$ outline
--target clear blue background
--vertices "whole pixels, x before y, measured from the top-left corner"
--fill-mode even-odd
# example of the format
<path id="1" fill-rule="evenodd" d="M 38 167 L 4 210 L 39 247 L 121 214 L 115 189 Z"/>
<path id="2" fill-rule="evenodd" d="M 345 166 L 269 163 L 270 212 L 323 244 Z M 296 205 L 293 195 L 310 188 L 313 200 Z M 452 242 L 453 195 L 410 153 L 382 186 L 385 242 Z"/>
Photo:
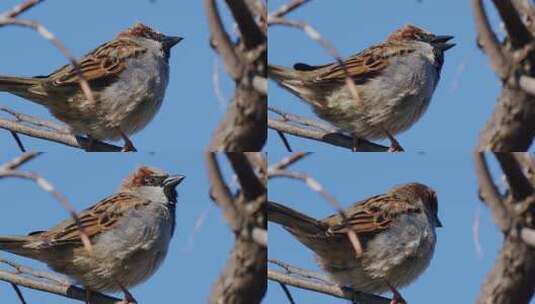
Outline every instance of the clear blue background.
<path id="1" fill-rule="evenodd" d="M 225 265 L 233 243 L 234 237 L 219 210 L 208 196 L 208 182 L 202 153 L 158 153 L 154 154 L 142 153 L 131 154 L 113 153 L 86 154 L 78 153 L 48 153 L 25 165 L 22 169 L 37 172 L 50 181 L 57 189 L 65 195 L 78 211 L 82 210 L 111 194 L 118 188 L 123 178 L 140 165 L 156 166 L 172 173 L 185 175 L 186 179 L 178 186 L 177 227 L 166 260 L 154 277 L 130 290 L 139 303 L 173 303 L 179 300 L 183 303 L 205 303 L 213 285 Z M 26 234 L 31 231 L 47 229 L 69 216 L 56 200 L 29 181 L 11 178 L 0 180 L 0 234 Z M 28 303 L 51 304 L 81 303 L 80 302 L 45 293 L 22 288 L 24 294 Z M 0 281 L 0 303 L 5 304 L 19 303 L 14 292 L 9 284 Z M 0 251 L 0 256 L 41 270 L 49 270 L 44 264 Z M 17 154 L 9 153 L 0 156 L 0 165 Z M 228 166 L 224 165 L 223 169 L 228 181 L 232 182 Z M 0 265 L 0 269 L 8 269 L 5 265 Z"/>
<path id="2" fill-rule="evenodd" d="M 170 64 L 170 80 L 162 107 L 154 119 L 145 129 L 131 137 L 137 149 L 141 151 L 202 150 L 206 147 L 212 133 L 224 113 L 228 101 L 232 96 L 233 89 L 219 61 L 209 45 L 209 35 L 202 1 L 194 1 L 158 0 L 153 3 L 148 0 L 132 1 L 117 1 L 96 0 L 92 1 L 46 1 L 24 14 L 19 18 L 38 20 L 60 39 L 77 59 L 102 43 L 112 39 L 120 32 L 139 21 L 166 34 L 184 37 L 183 41 L 172 49 Z M 0 52 L 0 74 L 28 76 L 46 75 L 68 62 L 61 53 L 49 42 L 30 29 L 13 26 L 0 28 L 0 38 L 2 45 Z M 44 107 L 6 93 L 0 93 L 0 105 L 7 106 L 24 113 L 55 120 Z M 69 148 L 62 145 L 22 136 L 23 141 L 28 149 L 51 151 L 64 151 Z M 0 129 L 0 148 L 14 150 L 18 149 L 9 132 Z M 219 79 L 223 99 L 218 99 L 214 93 L 213 74 L 215 66 L 219 68 Z M 20 0 L 5 0 L 0 2 L 0 13 L 23 1 Z M 232 29 L 226 6 L 221 2 L 220 8 L 231 33 Z M 122 146 L 122 142 L 118 140 L 117 144 Z"/>
<path id="3" fill-rule="evenodd" d="M 406 288 L 401 289 L 401 293 L 410 304 L 433 303 L 439 304 L 456 303 L 474 303 L 484 279 L 490 271 L 502 242 L 501 233 L 497 231 L 489 211 L 478 199 L 476 178 L 473 167 L 472 158 L 470 154 L 413 154 L 407 153 L 402 155 L 380 154 L 360 154 L 356 156 L 341 152 L 337 153 L 316 153 L 294 165 L 291 170 L 306 173 L 314 178 L 344 206 L 348 206 L 353 203 L 370 196 L 386 192 L 393 186 L 410 182 L 421 182 L 431 187 L 437 192 L 439 205 L 439 215 L 444 227 L 437 229 L 438 240 L 433 259 L 428 269 L 414 282 Z M 269 181 L 269 199 L 289 206 L 316 218 L 322 218 L 334 213 L 334 209 L 317 193 L 312 191 L 302 182 L 282 178 Z M 269 223 L 269 258 L 281 260 L 307 269 L 318 270 L 312 252 L 302 245 L 278 225 Z M 312 292 L 290 287 L 296 303 L 347 303 L 347 301 Z M 268 282 L 268 294 L 264 303 L 288 303 L 278 283 Z M 503 188 L 503 183 L 494 158 L 490 157 L 490 163 L 498 184 Z M 479 215 L 479 233 L 477 238 L 481 248 L 481 253 L 477 249 L 472 227 Z M 277 153 L 270 153 L 268 158 L 271 164 L 286 155 Z M 269 265 L 270 269 L 281 269 L 275 265 Z"/>
<path id="4" fill-rule="evenodd" d="M 396 136 L 406 151 L 458 151 L 463 152 L 470 151 L 475 146 L 479 133 L 494 107 L 501 85 L 488 63 L 488 59 L 476 46 L 476 33 L 469 1 L 461 0 L 438 1 L 434 0 L 410 0 L 396 1 L 386 0 L 364 1 L 337 0 L 339 1 L 313 1 L 288 15 L 287 19 L 302 20 L 308 22 L 336 47 L 339 53 L 344 57 L 350 56 L 373 44 L 383 41 L 389 33 L 409 22 L 437 34 L 456 36 L 453 41 L 457 46 L 447 51 L 441 79 L 430 106 L 422 119 L 406 132 Z M 332 62 L 332 57 L 316 42 L 312 40 L 300 30 L 279 26 L 272 26 L 269 30 L 269 63 L 290 67 L 297 62 L 303 62 L 314 65 Z M 312 118 L 316 117 L 308 105 L 270 81 L 269 92 L 269 105 L 296 114 Z M 337 148 L 318 142 L 287 136 L 294 151 L 330 151 Z M 268 151 L 285 151 L 285 148 L 275 131 L 269 131 Z M 499 21 L 491 3 L 486 3 L 493 28 L 500 31 Z M 268 6 L 271 11 L 289 1 L 283 0 L 270 0 Z M 388 145 L 388 140 L 381 143 Z"/>

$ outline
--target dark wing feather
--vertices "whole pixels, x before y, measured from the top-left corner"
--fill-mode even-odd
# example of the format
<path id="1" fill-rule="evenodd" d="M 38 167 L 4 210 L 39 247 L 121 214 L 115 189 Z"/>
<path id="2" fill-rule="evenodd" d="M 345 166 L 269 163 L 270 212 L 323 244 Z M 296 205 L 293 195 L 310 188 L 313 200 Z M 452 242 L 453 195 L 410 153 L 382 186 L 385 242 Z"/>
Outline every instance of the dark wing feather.
<path id="1" fill-rule="evenodd" d="M 126 60 L 131 57 L 135 56 L 147 50 L 135 42 L 130 40 L 122 39 L 106 43 L 100 46 L 82 58 L 78 63 L 83 76 L 87 81 L 91 81 L 116 75 L 126 68 Z M 53 86 L 67 86 L 78 85 L 78 74 L 72 65 L 65 65 L 48 76 L 52 79 Z"/>
<path id="2" fill-rule="evenodd" d="M 388 228 L 393 221 L 400 215 L 409 212 L 421 212 L 420 208 L 417 207 L 412 204 L 407 202 L 402 198 L 394 194 L 385 194 L 372 197 L 364 201 L 355 204 L 345 211 L 348 217 L 347 224 L 360 236 L 370 237 Z M 343 234 L 347 233 L 347 226 L 343 223 L 342 218 L 338 215 L 334 215 L 322 221 L 329 223 L 330 227 L 328 231 L 333 234 Z M 382 211 L 383 207 L 380 206 L 386 203 L 389 207 Z"/>
<path id="3" fill-rule="evenodd" d="M 84 231 L 90 239 L 103 232 L 106 231 L 116 224 L 123 214 L 132 209 L 136 209 L 149 204 L 149 200 L 142 200 L 137 196 L 125 193 L 120 193 L 109 197 L 101 201 L 92 207 L 83 211 L 78 214 L 80 224 Z M 47 231 L 35 235 L 55 245 L 66 244 L 80 244 L 81 240 L 78 226 L 74 219 L 69 219 Z"/>
<path id="4" fill-rule="evenodd" d="M 386 44 L 382 44 L 370 47 L 359 53 L 347 58 L 344 62 L 350 76 L 358 85 L 366 82 L 376 76 L 388 66 L 390 60 L 393 56 L 404 55 L 413 52 L 413 50 L 407 47 L 396 45 L 395 48 L 391 48 Z M 315 82 L 345 82 L 346 74 L 342 66 L 336 62 L 321 68 L 324 70 L 315 77 Z"/>

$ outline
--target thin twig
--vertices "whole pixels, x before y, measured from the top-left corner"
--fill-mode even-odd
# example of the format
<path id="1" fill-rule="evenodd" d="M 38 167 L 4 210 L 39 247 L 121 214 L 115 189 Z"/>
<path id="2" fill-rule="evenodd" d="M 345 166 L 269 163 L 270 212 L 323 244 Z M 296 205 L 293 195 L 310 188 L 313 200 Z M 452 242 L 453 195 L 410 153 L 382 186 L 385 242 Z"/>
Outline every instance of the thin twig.
<path id="1" fill-rule="evenodd" d="M 293 275 L 297 275 L 303 278 L 308 279 L 316 280 L 328 284 L 334 284 L 327 276 L 322 273 L 311 271 L 306 269 L 291 265 L 282 261 L 275 259 L 268 259 L 268 262 L 278 266 L 284 269 L 288 274 Z"/>
<path id="2" fill-rule="evenodd" d="M 336 285 L 332 285 L 291 277 L 291 276 L 274 270 L 268 269 L 268 280 L 274 281 L 299 288 L 317 292 L 336 297 L 356 301 L 359 303 L 374 304 L 391 304 L 391 299 L 375 295 L 352 290 L 348 288 L 341 288 Z"/>
<path id="3" fill-rule="evenodd" d="M 488 168 L 484 152 L 474 152 L 474 159 L 479 185 L 479 192 L 481 197 L 491 210 L 499 228 L 504 232 L 508 230 L 510 226 L 509 216 L 502 197 L 493 181 Z"/>
<path id="4" fill-rule="evenodd" d="M 231 76 L 234 80 L 242 78 L 243 66 L 236 53 L 232 44 L 229 36 L 225 30 L 220 16 L 218 10 L 217 4 L 215 0 L 205 0 L 204 2 L 209 26 L 215 46 L 220 54 L 223 56 L 225 69 Z"/>
<path id="5" fill-rule="evenodd" d="M 9 24 L 32 28 L 37 32 L 44 38 L 49 41 L 58 48 L 65 58 L 67 58 L 73 67 L 73 68 L 79 79 L 80 86 L 84 94 L 90 103 L 95 104 L 95 100 L 92 92 L 88 82 L 83 75 L 79 65 L 77 61 L 67 48 L 63 44 L 56 36 L 40 23 L 34 21 L 5 17 L 7 18 L 0 18 L 0 26 L 11 25 Z"/>
<path id="6" fill-rule="evenodd" d="M 325 190 L 323 186 L 317 181 L 313 178 L 303 173 L 293 172 L 288 171 L 284 170 L 280 170 L 272 169 L 271 172 L 268 168 L 268 178 L 279 177 L 286 177 L 301 180 L 311 189 L 319 194 L 335 208 L 336 212 L 341 216 L 342 220 L 342 224 L 344 224 L 346 228 L 346 233 L 350 242 L 352 245 L 354 250 L 357 257 L 361 256 L 363 252 L 363 248 L 361 243 L 355 231 L 351 228 L 347 222 L 348 217 L 345 212 L 337 201 L 335 197 Z"/>
<path id="7" fill-rule="evenodd" d="M 282 141 L 288 153 L 289 152 L 293 152 L 293 151 L 290 145 L 288 140 L 282 131 L 276 130 L 276 131 L 279 136 L 279 137 Z"/>
<path id="8" fill-rule="evenodd" d="M 11 285 L 15 291 L 18 297 L 22 304 L 26 304 L 26 302 L 21 291 L 17 285 L 13 283 L 11 283 Z"/>
<path id="9" fill-rule="evenodd" d="M 31 137 L 43 139 L 63 144 L 72 147 L 85 150 L 88 147 L 89 139 L 81 136 L 75 136 L 71 134 L 60 133 L 56 131 L 45 130 L 26 125 L 22 123 L 5 119 L 0 119 L 0 128 L 26 135 Z M 122 148 L 114 145 L 98 141 L 93 141 L 91 147 L 93 151 L 99 151 L 116 152 L 121 151 Z"/>
<path id="10" fill-rule="evenodd" d="M 12 283 L 29 288 L 46 292 L 66 297 L 66 298 L 75 299 L 84 302 L 86 301 L 86 290 L 72 285 L 65 285 L 49 282 L 44 282 L 41 280 L 26 277 L 20 274 L 15 274 L 0 270 L 0 280 Z M 91 292 L 92 304 L 125 304 L 122 300 L 96 292 Z"/>
<path id="11" fill-rule="evenodd" d="M 284 170 L 288 168 L 290 166 L 310 155 L 313 153 L 311 152 L 298 152 L 286 157 L 282 158 L 280 161 L 272 165 L 268 168 L 268 173 L 271 169 L 271 171 L 276 170 Z"/>
<path id="12" fill-rule="evenodd" d="M 279 282 L 279 284 L 283 290 L 286 295 L 288 299 L 290 304 L 295 304 L 295 302 L 286 284 L 282 283 Z"/>
<path id="13" fill-rule="evenodd" d="M 312 0 L 294 0 L 284 5 L 283 5 L 273 12 L 270 15 L 271 18 L 279 17 L 283 17 L 287 14 L 296 9 L 311 1 Z"/>
<path id="14" fill-rule="evenodd" d="M 6 264 L 16 270 L 17 273 L 21 274 L 25 274 L 36 278 L 49 280 L 56 283 L 64 285 L 70 285 L 71 283 L 67 278 L 51 272 L 39 271 L 34 269 L 30 267 L 24 266 L 14 262 L 4 259 L 0 259 L 0 263 Z"/>
<path id="15" fill-rule="evenodd" d="M 38 127 L 43 127 L 52 131 L 58 132 L 64 134 L 70 134 L 69 130 L 67 126 L 58 124 L 51 121 L 34 116 L 25 114 L 3 106 L 0 106 L 0 111 L 7 113 L 15 118 L 19 122 L 27 123 L 27 124 Z"/>
<path id="16" fill-rule="evenodd" d="M 29 0 L 21 4 L 17 5 L 10 10 L 1 15 L 0 14 L 0 19 L 5 18 L 15 18 L 22 13 L 30 9 L 36 5 L 44 1 L 45 0 Z"/>
<path id="17" fill-rule="evenodd" d="M 11 134 L 16 142 L 18 147 L 19 147 L 20 151 L 24 153 L 26 150 L 20 138 L 16 132 L 12 131 L 10 131 Z"/>
<path id="18" fill-rule="evenodd" d="M 0 167 L 0 172 L 10 170 L 14 170 L 21 166 L 22 165 L 32 160 L 42 154 L 42 152 L 29 152 L 22 154 L 22 155 L 11 160 L 1 166 Z"/>
<path id="19" fill-rule="evenodd" d="M 268 106 L 268 111 L 272 112 L 278 115 L 286 121 L 292 123 L 306 127 L 311 127 L 315 129 L 323 131 L 332 133 L 339 132 L 339 129 L 329 124 L 316 119 L 312 119 L 293 114 L 286 112 L 271 106 Z"/>
<path id="20" fill-rule="evenodd" d="M 503 53 L 496 36 L 492 30 L 486 14 L 482 0 L 471 0 L 472 6 L 474 13 L 474 17 L 479 34 L 480 43 L 490 59 L 491 65 L 501 79 L 504 79 L 508 76 L 510 67 L 509 62 Z"/>
<path id="21" fill-rule="evenodd" d="M 331 144 L 332 145 L 345 148 L 351 150 L 354 148 L 353 139 L 349 136 L 342 133 L 330 132 L 308 128 L 304 128 L 300 126 L 297 126 L 287 122 L 268 117 L 268 127 L 271 129 L 283 132 L 289 134 L 322 142 Z M 358 152 L 384 152 L 388 151 L 388 147 L 373 143 L 363 139 L 359 139 Z"/>
<path id="22" fill-rule="evenodd" d="M 62 205 L 64 209 L 68 211 L 70 215 L 76 224 L 80 235 L 80 238 L 86 250 L 91 254 L 92 252 L 92 246 L 88 236 L 84 229 L 74 208 L 63 194 L 56 190 L 54 186 L 47 180 L 41 176 L 35 173 L 18 171 L 13 169 L 34 158 L 41 153 L 27 153 L 8 162 L 4 165 L 0 167 L 0 178 L 14 177 L 32 180 L 42 189 L 50 194 Z"/>
<path id="23" fill-rule="evenodd" d="M 339 54 L 335 47 L 316 30 L 306 22 L 288 20 L 283 18 L 275 17 L 268 17 L 268 25 L 284 25 L 300 29 L 312 39 L 317 42 L 335 59 L 342 69 L 344 71 L 346 84 L 352 96 L 353 100 L 358 107 L 365 110 L 366 106 L 361 100 L 358 93 L 356 86 L 346 65 L 342 58 Z"/>

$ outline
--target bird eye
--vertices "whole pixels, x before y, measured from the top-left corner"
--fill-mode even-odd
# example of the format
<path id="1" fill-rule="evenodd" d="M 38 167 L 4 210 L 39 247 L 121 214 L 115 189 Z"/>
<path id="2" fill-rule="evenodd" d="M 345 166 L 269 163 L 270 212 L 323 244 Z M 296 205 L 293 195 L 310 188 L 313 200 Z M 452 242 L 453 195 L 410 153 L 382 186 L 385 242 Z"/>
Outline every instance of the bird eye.
<path id="1" fill-rule="evenodd" d="M 155 176 L 146 176 L 145 179 L 145 185 L 158 185 L 159 183 L 159 178 Z"/>

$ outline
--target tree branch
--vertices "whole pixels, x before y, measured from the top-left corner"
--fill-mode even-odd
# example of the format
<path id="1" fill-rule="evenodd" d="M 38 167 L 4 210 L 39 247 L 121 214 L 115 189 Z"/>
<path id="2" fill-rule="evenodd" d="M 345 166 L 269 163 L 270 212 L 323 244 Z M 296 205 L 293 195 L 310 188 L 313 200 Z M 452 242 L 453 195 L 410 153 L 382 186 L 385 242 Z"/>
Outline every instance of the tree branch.
<path id="1" fill-rule="evenodd" d="M 292 135 L 314 140 L 345 148 L 352 150 L 353 148 L 353 139 L 345 134 L 339 133 L 335 133 L 326 131 L 300 127 L 287 122 L 283 120 L 279 120 L 271 118 L 268 118 L 268 127 L 271 129 L 283 132 Z M 364 140 L 359 140 L 359 144 L 357 148 L 357 152 L 383 152 L 388 151 L 388 147 L 380 145 Z"/>
<path id="2" fill-rule="evenodd" d="M 479 42 L 489 57 L 491 62 L 491 65 L 501 79 L 505 79 L 508 75 L 510 69 L 508 61 L 503 53 L 495 34 L 492 30 L 486 14 L 482 0 L 471 0 L 476 25 L 479 35 Z"/>
<path id="3" fill-rule="evenodd" d="M 258 186 L 257 182 L 244 180 L 250 178 L 259 180 L 257 176 L 250 176 L 254 171 L 248 157 L 239 154 L 229 153 L 227 155 L 238 175 L 241 190 L 233 197 L 224 182 L 214 153 L 208 152 L 207 157 L 207 163 L 210 179 L 213 186 L 214 200 L 221 208 L 225 216 L 236 236 L 236 240 L 225 269 L 215 284 L 210 297 L 209 303 L 222 303 L 251 304 L 260 303 L 266 291 L 266 283 L 265 278 L 267 266 L 266 262 L 267 256 L 267 240 L 259 241 L 263 237 L 258 237 L 259 232 L 266 231 L 266 220 L 264 209 L 267 192 L 259 193 L 259 189 L 267 189 Z M 262 161 L 264 167 L 256 171 L 265 172 L 265 161 Z M 257 190 L 247 187 L 260 187 Z M 267 239 L 267 233 L 263 234 Z M 243 194 L 248 192 L 248 196 Z"/>
<path id="4" fill-rule="evenodd" d="M 269 269 L 267 275 L 269 280 L 281 283 L 299 288 L 316 292 L 340 298 L 352 300 L 352 301 L 364 304 L 387 304 L 392 303 L 390 299 L 370 294 L 360 292 L 344 288 L 343 289 L 334 284 L 330 285 L 321 282 L 321 283 L 303 279 L 297 278 L 281 272 Z"/>
<path id="5" fill-rule="evenodd" d="M 515 49 L 521 48 L 528 43 L 533 40 L 533 37 L 524 24 L 521 19 L 518 12 L 514 6 L 511 1 L 493 0 L 493 2 L 496 7 L 501 18 L 504 22 L 507 32 L 512 44 Z"/>
<path id="6" fill-rule="evenodd" d="M 510 190 L 505 198 L 501 198 L 498 194 L 487 167 L 483 153 L 476 153 L 475 157 L 476 169 L 481 189 L 482 196 L 491 210 L 493 216 L 504 234 L 504 243 L 493 269 L 484 283 L 480 294 L 477 303 L 482 304 L 503 304 L 528 303 L 533 296 L 535 289 L 535 247 L 533 247 L 535 240 L 532 228 L 535 215 L 535 195 L 533 191 L 534 185 L 526 179 L 521 168 L 520 155 L 504 153 L 495 153 L 508 182 Z M 521 210 L 513 207 L 521 206 L 524 202 L 530 204 Z"/>
<path id="7" fill-rule="evenodd" d="M 0 128 L 29 136 L 31 137 L 43 139 L 54 142 L 66 145 L 71 147 L 85 150 L 89 145 L 89 141 L 87 138 L 66 133 L 61 133 L 57 132 L 30 126 L 17 122 L 5 119 L 0 119 Z M 92 151 L 99 151 L 116 152 L 121 151 L 121 147 L 116 146 L 102 142 L 94 141 L 92 146 L 91 144 Z"/>
<path id="8" fill-rule="evenodd" d="M 0 270 L 0 280 L 29 288 L 54 294 L 86 303 L 86 290 L 72 285 L 62 285 L 58 283 L 47 282 L 31 278 L 18 274 L 14 274 L 6 271 Z M 124 304 L 124 302 L 120 299 L 92 291 L 91 296 L 92 304 Z"/>

